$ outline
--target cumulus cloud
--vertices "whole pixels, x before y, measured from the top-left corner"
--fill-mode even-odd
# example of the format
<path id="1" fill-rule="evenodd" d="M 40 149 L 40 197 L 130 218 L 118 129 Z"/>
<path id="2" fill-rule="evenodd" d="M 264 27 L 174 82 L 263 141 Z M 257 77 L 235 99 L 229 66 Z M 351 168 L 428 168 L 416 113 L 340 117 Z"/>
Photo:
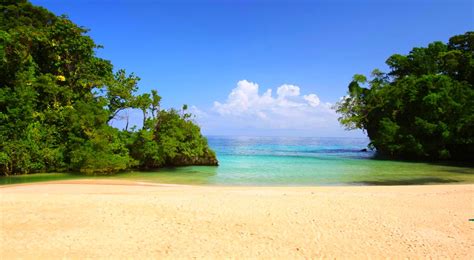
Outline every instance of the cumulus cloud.
<path id="1" fill-rule="evenodd" d="M 275 92 L 271 89 L 263 89 L 256 83 L 241 79 L 231 90 L 226 100 L 213 102 L 212 107 L 204 108 L 191 105 L 187 111 L 194 115 L 193 119 L 200 125 L 204 133 L 210 135 L 272 135 L 299 136 L 303 135 L 312 136 L 355 136 L 360 137 L 365 136 L 360 132 L 350 132 L 344 131 L 337 121 L 337 115 L 329 102 L 322 102 L 316 93 L 305 93 L 298 85 L 284 84 L 276 88 Z M 142 117 L 141 111 L 136 109 L 123 110 L 112 122 L 112 125 L 121 128 L 125 127 L 127 117 L 129 120 L 129 127 L 136 126 L 141 127 Z"/>
<path id="2" fill-rule="evenodd" d="M 231 91 L 226 100 L 222 102 L 215 101 L 207 119 L 213 118 L 229 128 L 233 127 L 265 129 L 290 129 L 309 130 L 311 131 L 319 129 L 339 128 L 337 121 L 337 116 L 330 103 L 323 103 L 316 94 L 312 93 L 301 95 L 301 90 L 299 86 L 288 84 L 283 84 L 276 89 L 276 96 L 272 95 L 272 89 L 267 89 L 260 94 L 260 86 L 256 83 L 241 79 Z"/>
<path id="3" fill-rule="evenodd" d="M 299 87 L 294 85 L 285 84 L 279 87 L 278 86 L 277 92 L 278 98 L 284 99 L 286 97 L 295 96 L 299 96 L 300 94 L 300 89 Z"/>
<path id="4" fill-rule="evenodd" d="M 320 100 L 318 96 L 315 94 L 308 94 L 310 95 L 305 95 L 303 96 L 304 100 L 306 100 L 310 106 L 315 107 L 319 105 L 320 104 Z"/>

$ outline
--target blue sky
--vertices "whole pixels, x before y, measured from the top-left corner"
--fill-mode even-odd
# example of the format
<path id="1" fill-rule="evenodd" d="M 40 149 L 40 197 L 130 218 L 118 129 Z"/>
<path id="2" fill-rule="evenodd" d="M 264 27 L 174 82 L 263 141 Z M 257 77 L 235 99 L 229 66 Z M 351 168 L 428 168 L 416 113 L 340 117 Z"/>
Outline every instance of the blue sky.
<path id="1" fill-rule="evenodd" d="M 156 88 L 163 98 L 163 107 L 179 107 L 183 104 L 188 104 L 196 114 L 205 134 L 278 135 L 339 136 L 361 136 L 360 132 L 346 132 L 336 124 L 336 115 L 328 109 L 343 95 L 352 76 L 356 73 L 368 74 L 375 68 L 386 69 L 384 62 L 389 55 L 396 53 L 405 54 L 413 47 L 426 45 L 435 40 L 447 41 L 450 36 L 473 30 L 474 20 L 474 7 L 471 1 L 255 1 L 85 1 L 78 0 L 46 1 L 36 0 L 32 3 L 43 6 L 57 14 L 67 14 L 75 23 L 90 29 L 91 37 L 105 48 L 98 51 L 98 56 L 111 60 L 116 68 L 123 68 L 141 77 L 140 92 L 146 92 Z M 140 113 L 131 112 L 131 116 L 138 118 Z M 270 97 L 266 89 L 272 89 Z"/>

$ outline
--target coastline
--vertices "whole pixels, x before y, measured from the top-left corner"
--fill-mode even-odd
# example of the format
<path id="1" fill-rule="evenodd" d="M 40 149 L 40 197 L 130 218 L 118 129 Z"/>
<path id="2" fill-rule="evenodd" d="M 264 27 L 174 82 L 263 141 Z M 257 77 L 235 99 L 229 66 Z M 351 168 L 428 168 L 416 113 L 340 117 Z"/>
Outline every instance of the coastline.
<path id="1" fill-rule="evenodd" d="M 474 222 L 468 222 L 474 215 L 474 184 L 389 186 L 325 186 L 301 187 L 205 186 L 166 184 L 113 180 L 82 180 L 22 184 L 0 186 L 0 210 L 1 214 L 0 253 L 1 258 L 92 258 L 133 256 L 139 258 L 163 257 L 168 258 L 220 258 L 224 257 L 241 258 L 255 257 L 302 258 L 320 257 L 327 258 L 386 258 L 469 258 L 474 248 Z"/>

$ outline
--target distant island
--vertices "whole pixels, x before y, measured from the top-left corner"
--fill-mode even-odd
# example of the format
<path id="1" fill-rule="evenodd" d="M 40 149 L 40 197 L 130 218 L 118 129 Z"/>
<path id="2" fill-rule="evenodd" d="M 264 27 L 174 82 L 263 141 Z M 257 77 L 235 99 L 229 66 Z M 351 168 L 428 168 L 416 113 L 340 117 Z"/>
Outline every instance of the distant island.
<path id="1" fill-rule="evenodd" d="M 100 47 L 86 34 L 88 30 L 75 24 L 64 16 L 57 16 L 41 7 L 34 6 L 27 1 L 16 1 L 0 6 L 0 175 L 24 174 L 38 172 L 58 172 L 69 171 L 105 174 L 134 168 L 148 169 L 166 166 L 199 165 L 218 165 L 216 155 L 209 147 L 198 126 L 193 122 L 185 104 L 181 110 L 164 110 L 160 108 L 161 98 L 156 90 L 138 95 L 137 90 L 138 77 L 119 69 L 115 74 L 111 62 L 96 56 L 95 49 Z M 125 109 L 140 109 L 143 114 L 143 127 L 139 129 L 126 127 L 122 130 L 110 126 L 109 122 Z"/>
<path id="2" fill-rule="evenodd" d="M 375 69 L 372 73 L 372 79 L 368 81 L 364 75 L 355 75 L 349 86 L 348 95 L 339 102 L 336 107 L 337 111 L 341 116 L 338 120 L 348 129 L 361 129 L 365 130 L 378 154 L 390 158 L 418 160 L 441 160 L 474 161 L 474 32 L 468 32 L 464 34 L 451 37 L 448 43 L 434 42 L 425 47 L 413 48 L 408 55 L 395 54 L 388 58 L 386 64 L 391 68 L 387 74 Z"/>

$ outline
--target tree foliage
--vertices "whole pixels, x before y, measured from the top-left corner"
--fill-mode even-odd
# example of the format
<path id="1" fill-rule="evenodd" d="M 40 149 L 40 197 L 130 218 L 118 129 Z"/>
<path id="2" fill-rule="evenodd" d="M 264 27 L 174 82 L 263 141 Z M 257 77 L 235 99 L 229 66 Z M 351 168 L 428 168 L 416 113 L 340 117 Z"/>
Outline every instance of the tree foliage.
<path id="1" fill-rule="evenodd" d="M 112 64 L 108 61 L 95 56 L 95 49 L 100 48 L 87 34 L 87 30 L 76 25 L 64 16 L 57 16 L 43 8 L 34 6 L 26 1 L 3 1 L 0 5 L 0 174 L 17 174 L 44 171 L 78 171 L 86 173 L 110 173 L 134 167 L 158 167 L 174 163 L 173 158 L 181 156 L 202 156 L 204 151 L 211 153 L 199 128 L 188 117 L 180 116 L 172 121 L 160 120 L 164 115 L 176 113 L 172 111 L 160 111 L 161 98 L 157 91 L 136 95 L 139 78 L 122 70 L 114 73 Z M 122 111 L 131 108 L 140 109 L 143 113 L 144 127 L 137 131 L 120 130 L 112 127 L 107 123 Z M 180 126 L 187 126 L 186 138 L 166 139 L 175 134 L 168 131 L 182 130 Z M 171 127 L 167 130 L 159 126 L 159 122 L 164 122 Z M 214 165 L 218 161 L 207 160 Z M 173 149 L 173 157 L 168 149 Z"/>
<path id="2" fill-rule="evenodd" d="M 337 112 L 342 116 L 338 119 L 347 129 L 362 129 L 366 131 L 373 145 L 380 154 L 399 158 L 416 159 L 438 159 L 473 160 L 474 150 L 474 32 L 469 32 L 452 37 L 447 44 L 440 42 L 434 42 L 423 48 L 415 48 L 407 55 L 394 54 L 385 61 L 390 68 L 390 72 L 383 73 L 375 69 L 369 82 L 363 75 L 356 75 L 349 85 L 348 95 L 341 100 L 336 106 Z"/>

